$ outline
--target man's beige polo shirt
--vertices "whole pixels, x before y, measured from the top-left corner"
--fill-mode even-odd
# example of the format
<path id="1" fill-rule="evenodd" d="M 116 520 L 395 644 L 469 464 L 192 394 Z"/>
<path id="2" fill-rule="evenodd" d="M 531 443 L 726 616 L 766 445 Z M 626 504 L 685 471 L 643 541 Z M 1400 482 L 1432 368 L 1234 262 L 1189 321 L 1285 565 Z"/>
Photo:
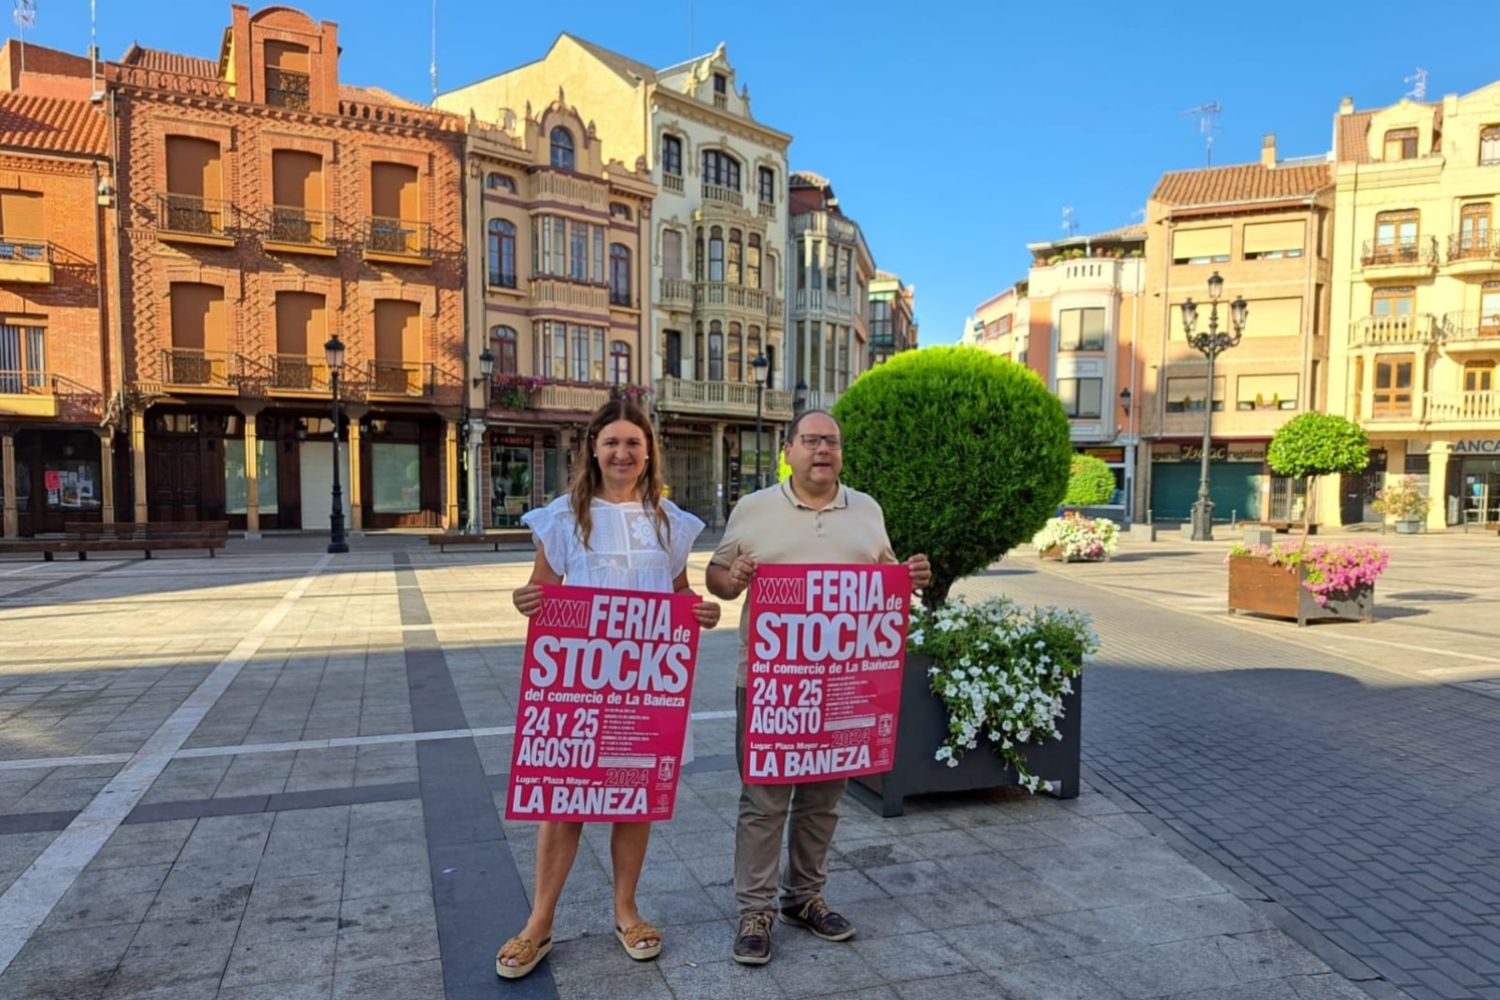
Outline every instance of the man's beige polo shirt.
<path id="1" fill-rule="evenodd" d="M 892 563 L 897 561 L 888 537 L 881 508 L 871 496 L 841 485 L 837 497 L 824 509 L 814 510 L 797 498 L 788 480 L 741 498 L 732 512 L 720 545 L 709 562 L 728 569 L 738 555 L 746 555 L 760 565 L 783 563 L 800 564 L 861 564 Z M 746 685 L 749 618 L 747 588 L 740 621 L 737 684 L 742 687 Z"/>

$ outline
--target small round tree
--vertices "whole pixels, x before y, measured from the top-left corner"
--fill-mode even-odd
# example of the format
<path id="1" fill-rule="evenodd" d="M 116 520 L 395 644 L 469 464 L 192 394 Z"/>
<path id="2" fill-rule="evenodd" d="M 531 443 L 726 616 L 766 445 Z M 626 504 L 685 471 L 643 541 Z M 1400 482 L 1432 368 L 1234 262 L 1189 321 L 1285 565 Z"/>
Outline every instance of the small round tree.
<path id="1" fill-rule="evenodd" d="M 1114 474 L 1103 460 L 1089 455 L 1075 455 L 1072 460 L 1069 479 L 1064 503 L 1069 506 L 1088 506 L 1106 503 L 1112 498 L 1116 487 Z"/>
<path id="2" fill-rule="evenodd" d="M 833 410 L 845 440 L 843 479 L 850 486 L 873 495 L 883 507 L 888 535 L 899 557 L 925 552 L 932 564 L 932 580 L 922 599 L 930 609 L 942 605 L 956 580 L 982 569 L 1041 529 L 1065 494 L 1072 455 L 1068 421 L 1061 406 L 1039 378 L 1024 367 L 977 348 L 936 347 L 900 354 L 862 375 L 841 397 Z"/>
<path id="3" fill-rule="evenodd" d="M 1304 507 L 1303 545 L 1310 534 L 1311 507 L 1314 485 L 1319 476 L 1333 474 L 1353 474 L 1362 471 L 1368 463 L 1369 447 L 1366 433 L 1360 426 L 1340 416 L 1310 412 L 1294 418 L 1285 424 L 1274 434 L 1267 451 L 1267 460 L 1273 472 L 1283 476 L 1306 479 L 1309 502 Z"/>

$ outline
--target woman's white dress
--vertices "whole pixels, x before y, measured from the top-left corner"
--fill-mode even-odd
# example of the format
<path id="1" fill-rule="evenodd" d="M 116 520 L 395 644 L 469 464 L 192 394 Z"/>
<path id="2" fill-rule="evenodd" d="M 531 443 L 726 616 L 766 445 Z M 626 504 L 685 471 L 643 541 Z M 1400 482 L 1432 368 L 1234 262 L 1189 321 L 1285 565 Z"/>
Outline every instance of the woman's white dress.
<path id="1" fill-rule="evenodd" d="M 706 525 L 698 518 L 664 499 L 660 502 L 671 529 L 665 549 L 657 538 L 655 520 L 640 501 L 615 504 L 595 498 L 591 506 L 592 527 L 589 547 L 583 546 L 568 495 L 561 495 L 545 506 L 523 514 L 522 523 L 532 530 L 551 568 L 569 585 L 664 593 L 673 593 L 673 581 L 685 569 L 693 543 Z M 682 760 L 684 765 L 693 760 L 692 722 L 688 725 Z"/>

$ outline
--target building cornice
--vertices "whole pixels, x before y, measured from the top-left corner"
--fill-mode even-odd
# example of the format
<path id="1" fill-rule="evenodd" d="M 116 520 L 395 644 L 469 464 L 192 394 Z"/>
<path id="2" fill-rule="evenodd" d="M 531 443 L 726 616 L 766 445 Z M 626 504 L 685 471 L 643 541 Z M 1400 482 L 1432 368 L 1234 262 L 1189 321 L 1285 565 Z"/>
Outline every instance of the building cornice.
<path id="1" fill-rule="evenodd" d="M 730 112 L 707 105 L 691 97 L 657 85 L 652 87 L 650 95 L 655 108 L 676 113 L 702 124 L 775 149 L 784 155 L 792 140 L 793 136 Z"/>

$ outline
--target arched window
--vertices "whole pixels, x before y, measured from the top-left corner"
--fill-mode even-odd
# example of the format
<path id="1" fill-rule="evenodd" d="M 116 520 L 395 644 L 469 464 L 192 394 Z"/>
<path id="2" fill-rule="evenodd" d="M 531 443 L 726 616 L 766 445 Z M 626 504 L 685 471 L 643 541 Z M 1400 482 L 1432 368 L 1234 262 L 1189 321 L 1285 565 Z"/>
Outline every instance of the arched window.
<path id="1" fill-rule="evenodd" d="M 662 161 L 664 174 L 681 177 L 683 172 L 682 161 L 682 153 L 683 149 L 681 139 L 674 135 L 664 134 L 662 142 Z"/>
<path id="2" fill-rule="evenodd" d="M 700 281 L 705 280 L 705 256 L 704 233 L 700 227 L 696 232 L 695 253 L 695 280 Z"/>
<path id="3" fill-rule="evenodd" d="M 631 287 L 631 256 L 629 248 L 622 244 L 615 243 L 610 245 L 609 299 L 611 305 L 632 306 Z"/>
<path id="4" fill-rule="evenodd" d="M 730 322 L 729 327 L 729 337 L 727 345 L 727 358 L 728 362 L 727 381 L 738 382 L 744 380 L 744 363 L 741 325 L 737 322 Z"/>
<path id="5" fill-rule="evenodd" d="M 552 166 L 569 170 L 575 170 L 575 148 L 573 136 L 566 128 L 559 126 L 553 128 L 550 133 L 550 161 Z"/>
<path id="6" fill-rule="evenodd" d="M 724 282 L 724 246 L 723 231 L 719 226 L 715 226 L 710 229 L 709 240 L 708 263 L 708 282 Z"/>
<path id="7" fill-rule="evenodd" d="M 610 382 L 615 385 L 625 385 L 631 382 L 631 351 L 628 343 L 621 340 L 616 340 L 611 343 L 610 356 Z"/>
<path id="8" fill-rule="evenodd" d="M 761 354 L 762 347 L 760 326 L 752 325 L 748 327 L 746 346 L 746 356 L 748 360 L 746 375 L 746 381 L 754 381 L 755 375 L 752 367 L 755 359 Z"/>
<path id="9" fill-rule="evenodd" d="M 516 186 L 514 180 L 510 176 L 496 172 L 490 172 L 486 178 L 486 189 L 491 190 L 499 190 L 516 193 Z"/>
<path id="10" fill-rule="evenodd" d="M 759 234 L 751 233 L 748 238 L 745 266 L 746 270 L 745 283 L 749 288 L 762 288 L 761 251 L 761 238 Z"/>
<path id="11" fill-rule="evenodd" d="M 737 285 L 741 283 L 742 273 L 742 260 L 743 254 L 742 235 L 740 229 L 731 229 L 729 233 L 728 256 L 728 265 L 726 279 L 729 284 Z"/>
<path id="12" fill-rule="evenodd" d="M 632 219 L 632 214 L 629 206 L 622 203 L 610 203 L 610 216 L 628 221 Z"/>
<path id="13" fill-rule="evenodd" d="M 703 180 L 705 184 L 740 190 L 740 162 L 727 153 L 714 149 L 707 149 L 702 153 Z"/>
<path id="14" fill-rule="evenodd" d="M 512 288 L 517 287 L 516 272 L 516 229 L 512 223 L 503 219 L 492 219 L 488 226 L 488 283 L 492 286 Z"/>
<path id="15" fill-rule="evenodd" d="M 707 377 L 709 381 L 723 381 L 724 375 L 723 361 L 724 357 L 724 339 L 721 322 L 717 320 L 710 321 L 708 344 L 708 373 Z"/>
<path id="16" fill-rule="evenodd" d="M 703 325 L 700 321 L 695 324 L 694 347 L 694 359 L 695 379 L 700 382 L 704 380 L 705 374 L 705 341 Z"/>
<path id="17" fill-rule="evenodd" d="M 494 373 L 504 375 L 513 375 L 518 373 L 517 332 L 511 327 L 500 325 L 491 328 L 491 351 L 495 358 Z"/>

